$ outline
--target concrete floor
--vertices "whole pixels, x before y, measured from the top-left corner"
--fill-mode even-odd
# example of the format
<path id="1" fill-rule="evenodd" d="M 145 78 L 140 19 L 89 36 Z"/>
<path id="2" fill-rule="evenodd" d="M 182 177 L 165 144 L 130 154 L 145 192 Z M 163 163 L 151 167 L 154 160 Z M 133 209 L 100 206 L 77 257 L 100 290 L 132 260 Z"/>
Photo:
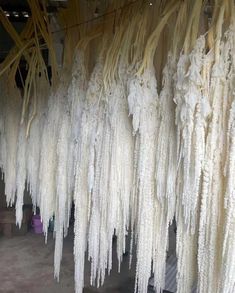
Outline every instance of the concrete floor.
<path id="1" fill-rule="evenodd" d="M 11 238 L 0 237 L 0 293 L 43 293 L 56 292 L 60 293 L 64 292 L 73 293 L 73 266 L 72 243 L 69 241 L 65 241 L 65 245 L 63 263 L 63 268 L 61 272 L 61 283 L 59 284 L 53 279 L 53 258 L 54 244 L 51 236 L 48 240 L 48 244 L 44 245 L 44 237 L 41 235 L 37 235 L 32 233 L 28 233 L 24 236 L 15 236 Z"/>
<path id="2" fill-rule="evenodd" d="M 64 239 L 63 259 L 61 265 L 60 282 L 58 283 L 54 278 L 53 257 L 54 259 L 54 241 L 51 232 L 48 236 L 48 243 L 45 245 L 45 240 L 43 235 L 37 235 L 30 232 L 23 236 L 14 236 L 11 238 L 6 238 L 0 234 L 0 293 L 74 293 L 74 270 L 73 247 L 73 239 L 74 241 L 73 229 L 71 229 L 68 237 Z M 113 259 L 113 269 L 110 276 L 106 276 L 105 282 L 103 287 L 98 289 L 89 286 L 89 262 L 85 267 L 85 284 L 84 293 L 134 293 L 135 269 L 135 265 L 129 271 L 129 257 L 124 256 L 120 274 L 117 271 L 117 262 L 115 256 Z M 0 207 L 5 207 L 6 203 L 3 190 L 4 186 L 3 182 L 0 178 Z M 170 240 L 170 250 L 175 250 L 175 240 Z M 25 197 L 26 203 L 31 204 L 31 200 L 29 196 Z M 148 293 L 154 292 L 150 288 Z"/>
<path id="3" fill-rule="evenodd" d="M 24 236 L 14 236 L 11 238 L 6 238 L 0 235 L 0 293 L 74 293 L 74 281 L 73 276 L 74 272 L 73 249 L 73 234 L 71 233 L 64 241 L 64 245 L 63 258 L 61 268 L 60 282 L 58 284 L 53 277 L 53 264 L 54 242 L 51 234 L 48 238 L 48 242 L 46 246 L 42 235 L 37 235 L 29 232 Z M 135 269 L 129 271 L 128 266 L 129 257 L 124 257 L 120 275 L 115 268 L 109 277 L 106 277 L 105 283 L 103 287 L 99 289 L 92 288 L 88 285 L 89 279 L 89 265 L 86 266 L 87 273 L 85 278 L 87 283 L 84 289 L 84 293 L 93 293 L 97 292 L 108 293 L 133 293 Z"/>
<path id="4" fill-rule="evenodd" d="M 51 232 L 48 236 L 48 243 L 45 245 L 45 240 L 43 235 L 39 235 L 29 232 L 23 236 L 15 236 L 8 238 L 0 235 L 0 293 L 74 293 L 74 270 L 73 247 L 73 238 L 74 240 L 73 229 L 64 240 L 63 258 L 61 265 L 60 282 L 58 283 L 54 278 L 53 273 L 54 241 Z M 85 267 L 85 284 L 84 293 L 134 293 L 135 269 L 135 264 L 129 271 L 129 256 L 124 256 L 120 274 L 117 271 L 117 261 L 115 255 L 113 258 L 113 269 L 110 276 L 106 276 L 104 286 L 98 289 L 89 286 L 89 262 Z M 174 246 L 169 250 L 174 250 L 175 242 L 173 238 L 169 243 Z M 149 293 L 153 291 L 149 288 Z"/>

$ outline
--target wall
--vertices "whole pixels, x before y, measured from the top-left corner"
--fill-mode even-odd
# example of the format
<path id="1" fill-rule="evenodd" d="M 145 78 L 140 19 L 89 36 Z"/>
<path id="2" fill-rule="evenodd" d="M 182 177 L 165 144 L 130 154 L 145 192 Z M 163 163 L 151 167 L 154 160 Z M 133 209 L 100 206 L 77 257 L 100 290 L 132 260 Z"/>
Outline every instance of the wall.
<path id="1" fill-rule="evenodd" d="M 1 178 L 0 180 L 0 208 L 3 208 L 7 206 L 6 203 L 6 198 L 4 190 L 5 188 L 4 182 Z M 26 205 L 32 204 L 32 199 L 31 201 L 30 193 L 26 190 L 25 189 L 24 196 L 24 204 L 28 204 Z M 0 174 L 1 176 L 1 172 Z"/>

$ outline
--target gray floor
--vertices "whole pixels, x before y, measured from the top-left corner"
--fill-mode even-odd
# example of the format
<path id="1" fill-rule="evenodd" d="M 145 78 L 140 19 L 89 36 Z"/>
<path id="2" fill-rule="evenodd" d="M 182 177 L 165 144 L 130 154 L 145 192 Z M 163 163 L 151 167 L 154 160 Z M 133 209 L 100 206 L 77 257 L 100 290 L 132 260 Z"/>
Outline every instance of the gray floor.
<path id="1" fill-rule="evenodd" d="M 31 232 L 23 236 L 15 236 L 8 238 L 0 235 L 0 293 L 74 293 L 74 271 L 73 248 L 73 241 L 74 237 L 72 228 L 68 236 L 64 241 L 63 257 L 61 267 L 60 282 L 55 281 L 53 275 L 54 240 L 51 233 L 48 237 L 48 243 L 45 245 L 45 240 L 43 235 L 37 235 Z M 104 286 L 98 289 L 89 286 L 89 262 L 85 267 L 85 284 L 84 293 L 134 293 L 135 270 L 135 266 L 129 271 L 129 256 L 124 257 L 120 273 L 117 272 L 117 262 L 115 256 L 113 258 L 113 269 L 110 276 L 106 276 Z M 170 236 L 170 245 L 169 249 L 171 253 L 175 250 L 175 237 Z M 155 292 L 149 288 L 149 293 Z M 174 235 L 173 231 L 170 235 Z"/>
<path id="2" fill-rule="evenodd" d="M 60 279 L 60 283 L 56 282 L 53 277 L 53 262 L 54 242 L 51 235 L 49 235 L 47 246 L 45 245 L 43 236 L 29 232 L 24 236 L 14 236 L 11 238 L 6 238 L 0 235 L 0 293 L 74 293 L 74 284 L 73 275 L 74 271 L 73 250 L 73 234 L 70 234 L 64 241 L 64 248 Z M 99 289 L 92 288 L 88 285 L 89 279 L 88 272 L 86 275 L 86 286 L 83 293 L 106 292 L 104 293 L 133 292 L 135 270 L 128 271 L 128 257 L 124 258 L 120 274 L 114 269 L 109 277 L 107 277 L 104 286 Z M 88 264 L 85 270 L 88 271 Z"/>

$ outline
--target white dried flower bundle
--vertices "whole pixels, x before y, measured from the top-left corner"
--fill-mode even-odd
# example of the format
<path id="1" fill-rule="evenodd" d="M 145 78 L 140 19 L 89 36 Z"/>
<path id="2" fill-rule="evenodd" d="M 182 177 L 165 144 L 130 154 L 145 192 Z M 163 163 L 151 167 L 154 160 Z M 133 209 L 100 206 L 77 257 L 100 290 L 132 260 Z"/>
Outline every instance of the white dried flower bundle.
<path id="1" fill-rule="evenodd" d="M 18 36 L 6 19 L 4 26 L 16 42 L 19 49 L 15 48 L 0 68 L 0 166 L 5 185 L 7 203 L 16 207 L 16 223 L 21 226 L 25 183 L 31 195 L 34 211 L 39 207 L 45 235 L 47 237 L 49 220 L 54 217 L 55 250 L 54 255 L 54 275 L 59 280 L 64 238 L 68 232 L 72 203 L 75 207 L 74 240 L 75 278 L 75 292 L 81 293 L 84 286 L 84 269 L 87 255 L 91 265 L 90 284 L 98 286 L 103 285 L 106 273 L 110 273 L 113 266 L 113 237 L 116 236 L 116 251 L 119 271 L 127 244 L 126 237 L 131 234 L 130 265 L 132 261 L 133 246 L 136 245 L 137 253 L 135 292 L 147 293 L 149 278 L 154 274 L 154 287 L 157 293 L 161 292 L 164 287 L 170 224 L 175 221 L 177 226 L 176 253 L 178 260 L 177 293 L 190 293 L 195 282 L 199 293 L 233 293 L 235 289 L 235 104 L 234 86 L 235 57 L 234 4 L 232 0 L 216 0 L 210 30 L 200 28 L 204 1 L 157 0 L 153 7 L 137 1 L 116 14 L 114 25 L 105 17 L 105 25 L 96 24 L 86 36 L 82 30 L 67 32 L 63 67 L 60 73 L 60 83 L 56 83 L 56 75 L 51 88 L 36 39 L 29 41 L 32 24 L 28 23 L 22 35 Z M 29 68 L 23 101 L 15 83 L 15 72 L 22 54 L 29 64 Z M 69 20 L 63 19 L 64 24 L 72 24 L 78 10 L 75 0 L 71 0 L 64 15 L 71 16 Z M 45 16 L 41 33 L 47 44 L 52 42 Z M 40 1 L 30 2 L 34 19 Z M 44 14 L 43 10 L 36 22 L 38 27 Z M 52 49 L 54 71 L 57 75 L 55 57 Z M 0 21 L 4 17 L 0 11 Z"/>

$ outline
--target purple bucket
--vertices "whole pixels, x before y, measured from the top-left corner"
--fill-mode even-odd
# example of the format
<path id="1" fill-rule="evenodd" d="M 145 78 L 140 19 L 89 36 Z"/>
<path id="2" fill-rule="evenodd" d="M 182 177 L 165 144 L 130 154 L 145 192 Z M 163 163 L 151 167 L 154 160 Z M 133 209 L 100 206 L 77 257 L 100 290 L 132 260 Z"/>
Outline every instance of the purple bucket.
<path id="1" fill-rule="evenodd" d="M 43 232 L 43 224 L 42 224 L 40 215 L 34 215 L 32 218 L 32 226 L 35 234 L 42 234 Z"/>

